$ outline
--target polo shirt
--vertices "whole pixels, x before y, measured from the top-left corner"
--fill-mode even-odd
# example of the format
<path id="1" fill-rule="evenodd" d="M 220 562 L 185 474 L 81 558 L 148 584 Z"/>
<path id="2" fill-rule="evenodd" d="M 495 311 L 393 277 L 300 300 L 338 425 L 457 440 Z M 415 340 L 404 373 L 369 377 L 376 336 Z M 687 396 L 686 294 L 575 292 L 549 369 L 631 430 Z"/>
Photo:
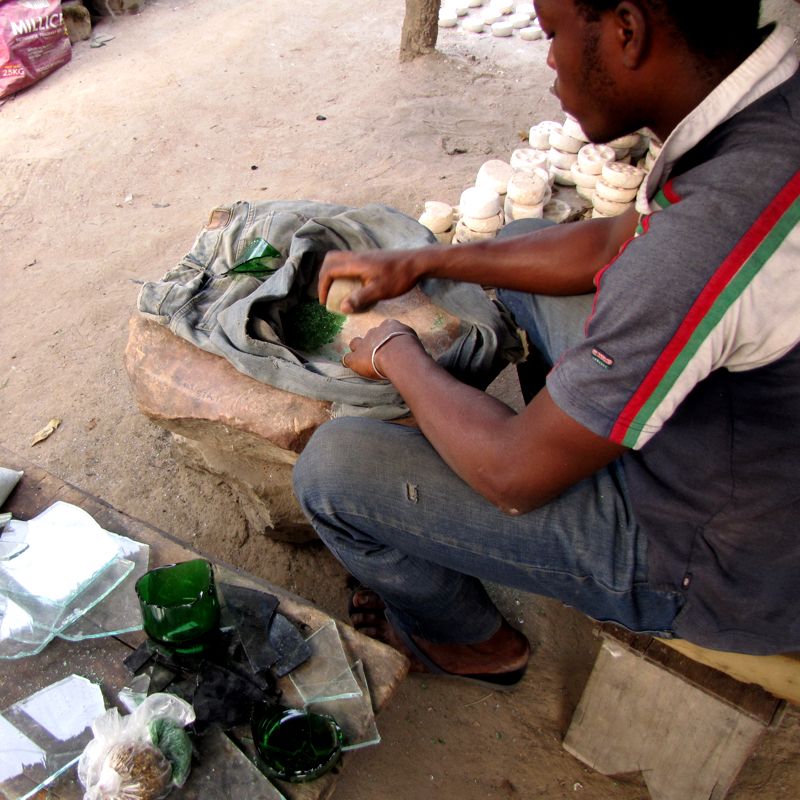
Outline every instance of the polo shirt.
<path id="1" fill-rule="evenodd" d="M 708 647 L 754 653 L 800 650 L 800 81 L 791 30 L 778 26 L 766 36 L 760 47 L 674 128 L 636 199 L 641 221 L 636 234 L 597 276 L 595 301 L 582 342 L 562 356 L 547 378 L 549 392 L 560 409 L 596 433 L 631 449 L 623 457 L 635 515 L 648 539 L 649 582 L 654 588 L 682 593 L 684 602 L 675 624 L 675 634 Z"/>

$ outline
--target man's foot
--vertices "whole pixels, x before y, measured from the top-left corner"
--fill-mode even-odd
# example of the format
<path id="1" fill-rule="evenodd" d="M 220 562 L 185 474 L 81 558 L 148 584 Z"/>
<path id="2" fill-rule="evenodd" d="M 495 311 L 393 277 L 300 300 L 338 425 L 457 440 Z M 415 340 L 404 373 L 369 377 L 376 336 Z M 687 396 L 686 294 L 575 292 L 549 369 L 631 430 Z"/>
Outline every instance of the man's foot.
<path id="1" fill-rule="evenodd" d="M 385 616 L 385 604 L 376 593 L 365 587 L 358 587 L 352 593 L 348 610 L 354 628 L 365 635 L 383 642 L 404 653 L 411 661 L 411 670 L 418 672 L 436 672 L 482 680 L 489 683 L 514 684 L 522 677 L 530 655 L 530 646 L 526 637 L 504 620 L 496 633 L 486 641 L 475 644 L 435 644 L 416 636 L 410 636 L 394 628 Z"/>

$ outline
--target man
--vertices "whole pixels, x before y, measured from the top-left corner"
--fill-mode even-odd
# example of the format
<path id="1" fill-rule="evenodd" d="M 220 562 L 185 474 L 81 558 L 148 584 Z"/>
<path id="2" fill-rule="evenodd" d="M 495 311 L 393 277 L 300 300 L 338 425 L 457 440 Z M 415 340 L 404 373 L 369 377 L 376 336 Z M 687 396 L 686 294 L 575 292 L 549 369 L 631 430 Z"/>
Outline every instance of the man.
<path id="1" fill-rule="evenodd" d="M 780 28 L 758 29 L 759 2 L 662 0 L 537 0 L 538 19 L 550 41 L 548 64 L 557 72 L 556 93 L 593 141 L 606 141 L 646 126 L 665 143 L 633 211 L 620 217 L 549 227 L 534 233 L 463 246 L 327 255 L 319 282 L 322 302 L 334 277 L 355 277 L 363 284 L 342 306 L 349 312 L 406 291 L 425 275 L 501 286 L 499 296 L 551 368 L 545 384 L 521 413 L 451 377 L 427 355 L 412 330 L 390 320 L 353 342 L 345 364 L 364 377 L 390 379 L 411 410 L 420 430 L 378 421 L 343 419 L 321 426 L 294 470 L 296 494 L 323 541 L 362 584 L 350 601 L 355 626 L 406 651 L 420 668 L 509 685 L 520 679 L 529 657 L 528 641 L 502 618 L 484 590 L 481 578 L 557 598 L 593 617 L 664 637 L 681 636 L 710 647 L 760 653 L 800 649 L 800 85 L 790 32 Z"/>

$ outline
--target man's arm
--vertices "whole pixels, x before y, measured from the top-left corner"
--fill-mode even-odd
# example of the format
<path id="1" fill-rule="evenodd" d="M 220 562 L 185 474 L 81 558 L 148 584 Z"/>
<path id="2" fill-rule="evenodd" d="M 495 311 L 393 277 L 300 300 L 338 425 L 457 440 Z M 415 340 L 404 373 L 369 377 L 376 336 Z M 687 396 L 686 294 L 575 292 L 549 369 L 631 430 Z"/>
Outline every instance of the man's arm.
<path id="1" fill-rule="evenodd" d="M 372 354 L 376 345 L 392 332 L 404 332 L 388 340 L 375 354 L 374 366 L 391 380 L 409 407 L 422 432 L 453 471 L 477 492 L 507 513 L 521 514 L 543 505 L 568 488 L 620 456 L 626 449 L 593 433 L 560 410 L 544 388 L 519 415 L 501 402 L 479 390 L 460 383 L 428 356 L 413 331 L 397 321 L 386 321 L 362 338 L 353 340 L 346 364 L 366 377 L 379 377 L 373 369 Z"/>
<path id="2" fill-rule="evenodd" d="M 379 300 L 398 296 L 408 291 L 420 280 L 427 277 L 445 278 L 540 294 L 571 295 L 594 291 L 593 281 L 597 272 L 617 255 L 621 246 L 633 236 L 637 221 L 637 214 L 632 210 L 618 217 L 590 220 L 545 228 L 532 234 L 455 246 L 432 246 L 409 250 L 387 250 L 358 252 L 342 251 L 327 253 L 318 282 L 320 302 L 325 303 L 331 282 L 336 278 L 357 278 L 364 286 L 348 296 L 341 306 L 345 314 L 365 308 Z"/>

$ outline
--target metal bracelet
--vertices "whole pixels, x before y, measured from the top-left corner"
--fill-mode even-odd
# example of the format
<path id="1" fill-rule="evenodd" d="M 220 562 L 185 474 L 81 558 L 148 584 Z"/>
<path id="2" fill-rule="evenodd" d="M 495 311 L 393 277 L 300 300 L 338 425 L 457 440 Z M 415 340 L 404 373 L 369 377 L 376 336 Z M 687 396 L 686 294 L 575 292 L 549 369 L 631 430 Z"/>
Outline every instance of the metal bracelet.
<path id="1" fill-rule="evenodd" d="M 371 365 L 375 373 L 381 378 L 388 381 L 388 377 L 383 374 L 378 368 L 375 362 L 375 357 L 378 350 L 389 341 L 397 336 L 406 335 L 416 336 L 416 334 L 410 331 L 393 331 L 378 343 L 374 348 L 371 355 Z"/>

